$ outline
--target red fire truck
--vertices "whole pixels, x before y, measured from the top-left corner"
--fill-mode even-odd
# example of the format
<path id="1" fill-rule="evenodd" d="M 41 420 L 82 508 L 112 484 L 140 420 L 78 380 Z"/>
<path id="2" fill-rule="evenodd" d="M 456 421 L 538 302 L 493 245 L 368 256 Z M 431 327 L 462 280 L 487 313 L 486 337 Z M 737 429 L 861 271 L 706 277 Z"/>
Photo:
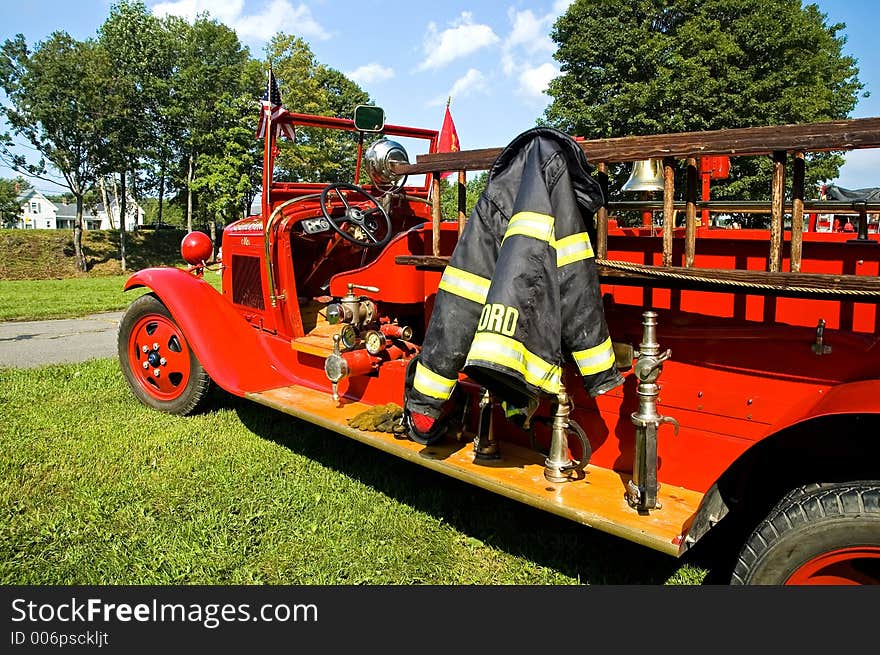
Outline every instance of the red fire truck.
<path id="1" fill-rule="evenodd" d="M 444 438 L 423 445 L 396 431 L 357 429 L 348 420 L 378 406 L 403 403 L 407 365 L 420 351 L 441 278 L 468 216 L 441 216 L 439 182 L 442 171 L 489 169 L 499 150 L 437 153 L 437 131 L 386 124 L 381 108 L 360 105 L 352 120 L 288 113 L 276 119 L 295 128 L 336 130 L 348 135 L 354 169 L 345 183 L 274 181 L 276 129 L 266 130 L 262 212 L 227 226 L 222 235 L 222 261 L 212 260 L 212 245 L 205 235 L 193 232 L 181 244 L 189 268 L 150 268 L 130 276 L 125 288 L 147 287 L 150 292 L 131 303 L 119 327 L 119 360 L 136 398 L 157 410 L 184 415 L 200 407 L 212 385 L 455 478 L 679 558 L 710 543 L 725 579 L 734 584 L 860 584 L 880 581 L 880 242 L 877 234 L 804 232 L 804 217 L 812 213 L 863 215 L 879 206 L 804 198 L 804 170 L 812 151 L 880 147 L 880 118 L 578 142 L 604 185 L 611 165 L 660 158 L 663 199 L 611 202 L 597 211 L 591 230 L 607 320 L 623 385 L 593 399 L 577 384 L 578 370 L 567 363 L 560 394 L 541 399 L 531 416 L 515 422 L 492 395 L 462 373 L 458 381 L 465 402 Z M 771 156 L 773 172 L 769 203 L 697 200 L 699 156 Z M 701 211 L 769 213 L 770 229 L 717 229 L 697 219 Z M 619 227 L 613 215 L 627 209 L 661 211 L 663 226 Z M 222 294 L 204 279 L 205 270 L 222 270 Z M 686 176 L 684 196 L 675 198 L 675 174 Z"/>

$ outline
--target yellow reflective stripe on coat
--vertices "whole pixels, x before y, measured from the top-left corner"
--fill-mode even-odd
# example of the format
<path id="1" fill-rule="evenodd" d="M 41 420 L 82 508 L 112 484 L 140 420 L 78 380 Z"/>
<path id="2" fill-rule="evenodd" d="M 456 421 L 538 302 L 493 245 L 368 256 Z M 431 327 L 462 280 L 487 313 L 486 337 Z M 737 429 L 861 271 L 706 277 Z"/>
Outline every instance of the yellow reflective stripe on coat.
<path id="1" fill-rule="evenodd" d="M 457 379 L 448 379 L 430 370 L 419 362 L 416 362 L 416 370 L 413 382 L 413 388 L 420 393 L 426 396 L 441 400 L 447 400 L 451 395 Z"/>
<path id="2" fill-rule="evenodd" d="M 561 387 L 561 367 L 547 362 L 529 351 L 519 342 L 511 338 L 497 334 L 485 332 L 481 332 L 476 334 L 467 357 L 467 365 L 481 361 L 500 365 L 519 374 L 530 384 L 552 394 L 557 394 Z"/>
<path id="3" fill-rule="evenodd" d="M 581 374 L 582 375 L 589 375 L 601 372 L 610 368 L 616 362 L 611 339 L 610 337 L 603 342 L 595 347 L 584 350 L 571 352 Z"/>
<path id="4" fill-rule="evenodd" d="M 534 212 L 523 211 L 514 215 L 509 222 L 503 239 L 516 235 L 528 236 L 548 243 L 550 247 L 557 250 L 557 266 L 561 267 L 571 263 L 593 257 L 594 255 L 587 233 L 579 233 L 557 240 L 555 236 L 555 218 L 550 215 Z"/>
<path id="5" fill-rule="evenodd" d="M 557 253 L 557 267 L 561 267 L 574 262 L 594 257 L 594 254 L 590 242 L 589 237 L 587 233 L 579 233 L 560 239 L 556 241 L 555 246 Z"/>
<path id="6" fill-rule="evenodd" d="M 511 236 L 518 235 L 526 236 L 550 243 L 554 243 L 555 218 L 549 215 L 535 212 L 523 211 L 515 214 L 510 220 L 502 242 Z"/>
<path id="7" fill-rule="evenodd" d="M 477 303 L 481 305 L 485 303 L 490 285 L 490 280 L 469 272 L 450 266 L 446 266 L 438 288 Z"/>

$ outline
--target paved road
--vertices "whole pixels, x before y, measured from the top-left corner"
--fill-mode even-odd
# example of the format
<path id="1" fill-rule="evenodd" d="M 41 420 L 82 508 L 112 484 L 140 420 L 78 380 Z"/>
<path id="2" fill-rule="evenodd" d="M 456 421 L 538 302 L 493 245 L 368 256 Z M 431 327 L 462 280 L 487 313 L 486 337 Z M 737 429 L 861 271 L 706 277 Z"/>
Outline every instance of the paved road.
<path id="1" fill-rule="evenodd" d="M 115 357 L 118 325 L 123 311 L 94 314 L 83 318 L 28 322 L 0 322 L 0 367 L 8 366 L 29 368 L 51 363 L 72 363 L 100 357 Z"/>

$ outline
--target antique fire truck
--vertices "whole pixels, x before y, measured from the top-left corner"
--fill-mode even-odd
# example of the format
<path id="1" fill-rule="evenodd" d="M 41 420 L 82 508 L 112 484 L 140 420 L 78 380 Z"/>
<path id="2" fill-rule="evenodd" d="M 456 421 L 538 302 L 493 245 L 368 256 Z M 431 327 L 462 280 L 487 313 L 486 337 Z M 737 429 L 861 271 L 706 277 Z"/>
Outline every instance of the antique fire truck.
<path id="1" fill-rule="evenodd" d="M 408 364 L 419 354 L 442 276 L 468 218 L 461 206 L 457 216 L 440 216 L 440 172 L 489 169 L 499 150 L 437 153 L 437 131 L 386 124 L 381 108 L 359 105 L 352 120 L 288 113 L 277 119 L 294 128 L 337 130 L 347 135 L 354 169 L 345 182 L 286 182 L 274 180 L 276 130 L 266 130 L 262 212 L 227 226 L 222 235 L 222 262 L 212 258 L 212 243 L 201 232 L 188 234 L 181 247 L 189 268 L 149 268 L 130 276 L 125 288 L 147 287 L 150 292 L 131 303 L 119 327 L 119 359 L 136 398 L 156 410 L 183 415 L 198 409 L 212 385 L 327 429 L 469 483 L 679 558 L 712 538 L 733 553 L 726 579 L 735 584 L 862 584 L 880 581 L 880 239 L 866 230 L 871 203 L 805 199 L 803 173 L 811 152 L 880 147 L 880 118 L 579 142 L 602 185 L 608 182 L 608 166 L 655 159 L 654 174 L 629 186 L 663 197 L 604 204 L 588 226 L 600 276 L 603 306 L 623 384 L 593 399 L 584 392 L 572 363 L 565 365 L 561 392 L 530 407 L 527 416 L 511 417 L 502 402 L 462 373 L 458 381 L 462 400 L 444 438 L 422 444 L 397 431 L 354 428 L 348 420 L 381 405 L 402 405 Z M 707 156 L 768 156 L 774 162 L 770 203 L 697 200 L 698 162 Z M 770 229 L 716 229 L 701 217 L 702 212 L 769 213 Z M 857 233 L 811 232 L 808 214 L 852 214 Z M 631 210 L 663 217 L 636 227 L 619 227 L 614 213 Z M 222 294 L 204 279 L 205 270 L 222 270 Z M 675 173 L 684 174 L 681 197 L 675 198 Z M 424 152 L 411 162 L 407 150 Z"/>

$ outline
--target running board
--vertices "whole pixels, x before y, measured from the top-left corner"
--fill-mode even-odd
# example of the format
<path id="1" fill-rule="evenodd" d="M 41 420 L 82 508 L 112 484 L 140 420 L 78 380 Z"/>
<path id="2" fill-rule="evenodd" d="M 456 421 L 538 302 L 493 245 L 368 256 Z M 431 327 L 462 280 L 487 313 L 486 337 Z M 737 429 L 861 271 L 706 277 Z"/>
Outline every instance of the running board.
<path id="1" fill-rule="evenodd" d="M 245 394 L 248 399 L 349 437 L 420 465 L 537 508 L 674 556 L 679 556 L 679 546 L 702 499 L 702 493 L 662 484 L 657 498 L 662 507 L 642 516 L 628 505 L 624 495 L 630 475 L 589 465 L 584 478 L 573 482 L 551 483 L 544 478 L 544 456 L 530 449 L 505 441 L 500 442 L 501 459 L 474 462 L 472 442 L 443 441 L 426 447 L 400 436 L 387 433 L 362 431 L 348 426 L 347 420 L 372 406 L 342 398 L 337 404 L 328 393 L 297 386 L 291 386 Z"/>

